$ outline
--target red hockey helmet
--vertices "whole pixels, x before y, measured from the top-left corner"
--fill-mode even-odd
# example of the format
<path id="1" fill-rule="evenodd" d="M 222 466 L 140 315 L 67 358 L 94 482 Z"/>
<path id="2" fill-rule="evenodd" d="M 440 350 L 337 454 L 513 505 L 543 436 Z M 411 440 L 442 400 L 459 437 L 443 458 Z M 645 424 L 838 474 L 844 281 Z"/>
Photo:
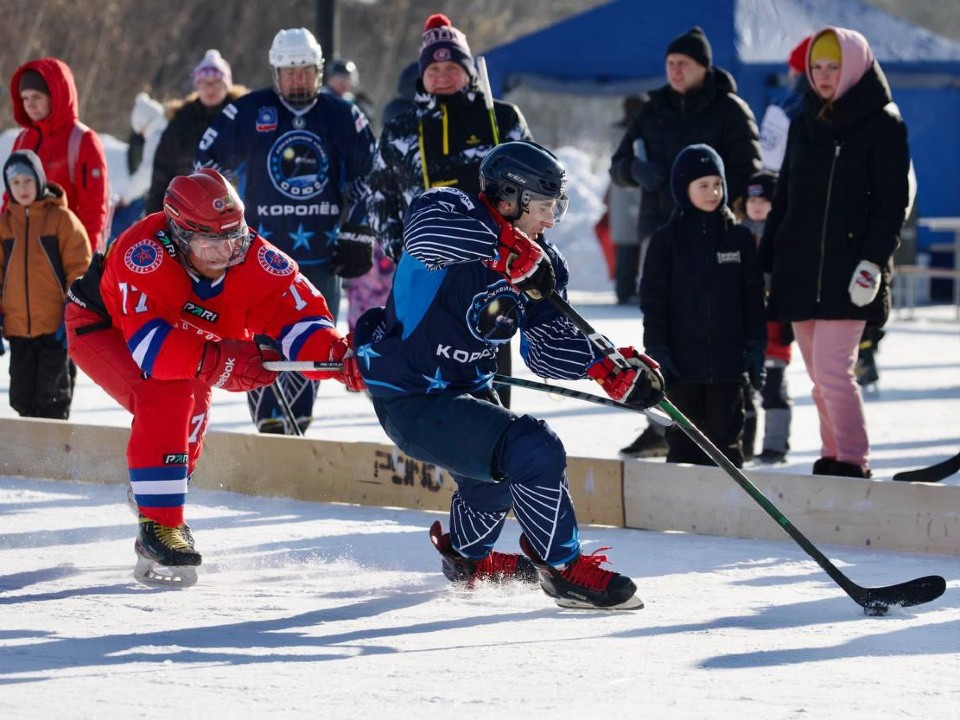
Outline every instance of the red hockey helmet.
<path id="1" fill-rule="evenodd" d="M 250 243 L 250 234 L 244 219 L 244 206 L 232 185 L 218 172 L 209 168 L 202 168 L 192 175 L 175 177 L 169 184 L 164 197 L 164 208 L 172 236 L 185 257 L 216 244 L 230 243 L 231 253 L 224 267 L 237 264 L 243 260 Z"/>

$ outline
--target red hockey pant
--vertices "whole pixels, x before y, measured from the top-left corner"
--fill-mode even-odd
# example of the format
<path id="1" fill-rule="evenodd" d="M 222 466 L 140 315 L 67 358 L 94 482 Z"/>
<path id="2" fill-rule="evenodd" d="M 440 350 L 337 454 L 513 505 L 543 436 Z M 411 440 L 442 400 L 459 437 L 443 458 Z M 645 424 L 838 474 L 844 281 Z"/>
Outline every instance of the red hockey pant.
<path id="1" fill-rule="evenodd" d="M 140 513 L 163 525 L 177 526 L 183 523 L 188 480 L 200 455 L 208 421 L 211 393 L 209 386 L 194 379 L 162 380 L 145 377 L 133 359 L 119 330 L 113 327 L 84 332 L 84 328 L 103 322 L 101 317 L 73 303 L 67 303 L 66 320 L 69 354 L 78 367 L 134 417 L 127 452 L 129 474 Z"/>

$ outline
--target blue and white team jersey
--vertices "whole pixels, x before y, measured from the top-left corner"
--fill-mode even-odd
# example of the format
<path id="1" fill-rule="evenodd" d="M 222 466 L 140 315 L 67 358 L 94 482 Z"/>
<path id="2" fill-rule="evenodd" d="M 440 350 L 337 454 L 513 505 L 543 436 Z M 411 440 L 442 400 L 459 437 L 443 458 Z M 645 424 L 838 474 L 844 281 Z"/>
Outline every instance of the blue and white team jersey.
<path id="1" fill-rule="evenodd" d="M 532 371 L 544 378 L 577 379 L 585 376 L 587 368 L 599 358 L 589 340 L 549 302 L 534 302 L 483 262 L 495 258 L 498 241 L 498 227 L 480 200 L 453 188 L 436 188 L 422 194 L 411 203 L 404 224 L 404 245 L 386 308 L 375 308 L 361 317 L 356 330 L 356 344 L 361 372 L 372 395 L 384 397 L 438 393 L 443 391 L 472 392 L 488 388 L 497 369 L 496 350 L 519 331 L 521 355 Z M 557 291 L 564 294 L 569 272 L 560 251 L 541 236 L 538 240 L 551 259 L 557 278 Z"/>
<path id="2" fill-rule="evenodd" d="M 232 180 L 245 204 L 247 223 L 263 237 L 292 257 L 302 268 L 328 263 L 337 240 L 345 194 L 350 200 L 345 222 L 366 225 L 366 205 L 369 191 L 365 178 L 371 169 L 375 153 L 375 140 L 365 116 L 357 107 L 332 95 L 320 94 L 310 108 L 296 113 L 283 104 L 272 87 L 252 92 L 229 103 L 206 131 L 200 142 L 196 159 L 198 166 L 213 166 Z"/>

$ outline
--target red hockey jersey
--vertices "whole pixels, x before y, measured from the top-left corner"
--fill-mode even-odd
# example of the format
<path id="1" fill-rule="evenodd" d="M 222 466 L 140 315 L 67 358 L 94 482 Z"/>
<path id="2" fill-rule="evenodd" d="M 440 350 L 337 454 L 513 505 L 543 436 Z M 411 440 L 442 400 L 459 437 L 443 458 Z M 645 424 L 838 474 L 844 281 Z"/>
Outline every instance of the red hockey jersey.
<path id="1" fill-rule="evenodd" d="M 295 262 L 255 233 L 243 263 L 229 268 L 221 279 L 212 282 L 188 272 L 180 262 L 163 213 L 151 214 L 121 234 L 106 253 L 100 289 L 103 301 L 114 325 L 120 329 L 134 360 L 145 373 L 159 379 L 195 378 L 207 341 L 224 339 L 249 340 L 256 335 L 266 335 L 276 342 L 287 360 L 327 360 L 331 344 L 339 337 L 324 297 L 299 271 Z"/>

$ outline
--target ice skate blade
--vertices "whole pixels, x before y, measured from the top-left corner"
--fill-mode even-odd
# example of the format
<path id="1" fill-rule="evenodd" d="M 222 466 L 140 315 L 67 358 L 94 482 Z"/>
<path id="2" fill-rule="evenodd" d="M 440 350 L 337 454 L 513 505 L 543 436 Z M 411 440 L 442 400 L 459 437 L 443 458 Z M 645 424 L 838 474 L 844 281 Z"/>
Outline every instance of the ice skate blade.
<path id="1" fill-rule="evenodd" d="M 137 562 L 133 574 L 134 578 L 140 583 L 149 587 L 174 588 L 183 588 L 190 587 L 196 584 L 198 578 L 195 566 L 165 566 L 142 554 L 139 548 L 135 548 L 137 555 Z"/>
<path id="2" fill-rule="evenodd" d="M 626 610 L 636 610 L 644 608 L 644 603 L 638 596 L 634 595 L 623 602 L 619 604 L 610 606 L 599 606 L 582 601 L 570 598 L 553 598 L 556 604 L 560 607 L 569 609 L 609 611 Z"/>

